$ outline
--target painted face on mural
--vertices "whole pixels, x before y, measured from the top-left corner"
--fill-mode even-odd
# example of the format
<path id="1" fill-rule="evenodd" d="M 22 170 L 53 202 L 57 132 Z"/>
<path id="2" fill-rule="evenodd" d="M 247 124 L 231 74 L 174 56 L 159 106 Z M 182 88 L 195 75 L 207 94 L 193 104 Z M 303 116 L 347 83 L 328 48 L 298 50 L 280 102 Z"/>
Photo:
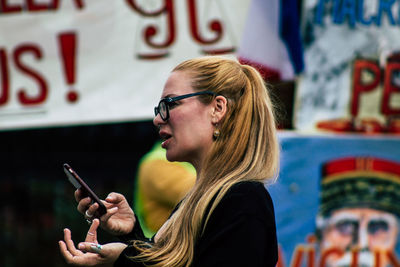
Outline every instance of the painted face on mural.
<path id="1" fill-rule="evenodd" d="M 321 252 L 331 248 L 337 248 L 345 253 L 341 254 L 333 253 L 326 259 L 326 266 L 333 267 L 338 267 L 351 266 L 353 261 L 351 250 L 356 248 L 359 250 L 358 259 L 359 266 L 375 266 L 375 258 L 374 253 L 377 251 L 394 251 L 397 242 L 398 228 L 399 226 L 397 217 L 390 213 L 368 208 L 346 208 L 335 211 L 327 220 L 327 222 L 322 232 L 321 244 Z M 381 266 L 386 266 L 388 262 L 386 254 L 380 257 Z"/>

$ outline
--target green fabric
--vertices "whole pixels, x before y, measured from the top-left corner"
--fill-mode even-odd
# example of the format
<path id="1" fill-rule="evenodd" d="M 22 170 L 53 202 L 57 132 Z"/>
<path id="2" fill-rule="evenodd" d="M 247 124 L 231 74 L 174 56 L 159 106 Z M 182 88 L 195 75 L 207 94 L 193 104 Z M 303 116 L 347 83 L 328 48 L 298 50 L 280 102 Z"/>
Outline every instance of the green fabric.
<path id="1" fill-rule="evenodd" d="M 365 175 L 363 176 L 339 179 L 331 182 L 322 183 L 321 188 L 321 204 L 320 211 L 323 216 L 327 216 L 334 210 L 342 208 L 353 208 L 364 207 L 376 209 L 389 212 L 400 216 L 400 180 L 397 184 L 394 180 L 383 179 L 372 175 L 370 176 Z"/>
<path id="2" fill-rule="evenodd" d="M 140 190 L 139 185 L 138 172 L 136 175 L 134 191 L 133 198 L 133 205 L 135 213 L 139 220 L 141 226 L 146 237 L 152 237 L 155 233 L 147 227 L 144 221 L 144 215 L 142 199 Z M 139 167 L 145 162 L 155 160 L 163 160 L 167 161 L 166 154 L 166 150 L 161 147 L 161 141 L 156 143 L 149 152 L 143 156 L 139 162 L 138 167 Z M 179 162 L 186 170 L 196 176 L 196 171 L 192 165 L 186 162 Z"/>

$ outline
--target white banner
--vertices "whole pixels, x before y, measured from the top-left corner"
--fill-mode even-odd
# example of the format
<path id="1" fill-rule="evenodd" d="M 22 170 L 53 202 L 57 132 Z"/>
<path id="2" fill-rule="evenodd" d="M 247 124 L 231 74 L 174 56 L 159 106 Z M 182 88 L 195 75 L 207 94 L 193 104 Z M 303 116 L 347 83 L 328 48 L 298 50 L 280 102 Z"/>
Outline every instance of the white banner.
<path id="1" fill-rule="evenodd" d="M 71 0 L 67 1 L 51 0 L 10 0 L 0 2 L 0 129 L 5 129 L 80 124 L 149 119 L 153 117 L 153 107 L 158 103 L 164 83 L 173 67 L 178 63 L 186 59 L 207 54 L 223 54 L 234 55 L 241 36 L 250 0 L 208 0 L 204 1 L 188 0 Z"/>

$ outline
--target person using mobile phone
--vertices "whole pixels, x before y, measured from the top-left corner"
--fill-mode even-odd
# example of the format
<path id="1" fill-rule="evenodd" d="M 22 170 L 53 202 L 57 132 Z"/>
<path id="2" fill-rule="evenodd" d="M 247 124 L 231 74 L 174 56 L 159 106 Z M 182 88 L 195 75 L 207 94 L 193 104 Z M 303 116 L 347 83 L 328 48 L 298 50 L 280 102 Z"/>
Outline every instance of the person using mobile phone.
<path id="1" fill-rule="evenodd" d="M 173 69 L 164 87 L 161 99 L 155 109 L 154 125 L 157 127 L 168 161 L 187 161 L 195 167 L 197 175 L 195 185 L 175 208 L 169 218 L 151 239 L 145 238 L 132 210 L 123 196 L 112 192 L 104 201 L 107 211 L 99 220 L 95 219 L 90 228 L 86 240 L 75 247 L 70 230 L 65 229 L 64 240 L 59 242 L 61 253 L 69 264 L 79 266 L 179 266 L 236 267 L 240 266 L 265 267 L 275 267 L 278 257 L 278 251 L 273 203 L 265 185 L 274 181 L 277 177 L 279 162 L 279 145 L 277 139 L 273 106 L 261 75 L 252 67 L 227 58 L 215 56 L 208 56 L 184 61 Z M 78 209 L 86 218 L 92 216 L 98 207 L 97 203 L 92 204 L 77 191 Z M 108 231 L 120 236 L 121 242 L 99 245 L 97 238 L 97 230 L 99 226 Z"/>

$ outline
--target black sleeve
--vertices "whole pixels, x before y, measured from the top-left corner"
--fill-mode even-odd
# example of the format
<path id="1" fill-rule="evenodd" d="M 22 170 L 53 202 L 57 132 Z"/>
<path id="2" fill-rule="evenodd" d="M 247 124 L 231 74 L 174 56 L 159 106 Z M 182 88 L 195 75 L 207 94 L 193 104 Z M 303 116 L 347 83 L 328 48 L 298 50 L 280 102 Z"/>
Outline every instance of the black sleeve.
<path id="1" fill-rule="evenodd" d="M 138 252 L 134 246 L 133 248 L 133 246 L 128 244 L 131 240 L 140 240 L 152 243 L 154 242 L 154 236 L 150 239 L 146 238 L 141 227 L 138 219 L 135 214 L 136 221 L 134 227 L 130 233 L 125 235 L 119 236 L 117 237 L 120 239 L 125 243 L 129 245 L 122 252 L 118 258 L 116 262 L 114 262 L 114 267 L 123 267 L 127 266 L 132 267 L 144 267 L 145 265 L 144 264 L 135 262 L 128 258 L 131 257 L 135 256 L 139 253 Z"/>
<path id="2" fill-rule="evenodd" d="M 134 267 L 138 267 L 145 266 L 145 265 L 135 262 L 129 259 L 128 257 L 136 256 L 137 255 L 137 251 L 132 245 L 128 245 L 128 246 L 129 247 L 125 248 L 116 261 L 113 266 L 116 267 L 127 267 L 125 266 Z"/>
<path id="3" fill-rule="evenodd" d="M 154 243 L 154 240 L 155 234 L 150 239 L 145 236 L 141 226 L 138 218 L 136 214 L 135 213 L 135 218 L 136 220 L 135 225 L 131 232 L 125 235 L 118 236 L 119 239 L 125 243 L 127 243 L 132 240 L 140 240 L 152 243 Z M 174 212 L 178 209 L 182 201 L 180 201 L 175 207 L 171 213 L 169 217 L 170 218 Z"/>
<path id="4" fill-rule="evenodd" d="M 252 182 L 244 182 L 236 185 L 224 196 L 213 212 L 203 234 L 200 238 L 195 246 L 195 254 L 191 267 L 246 267 L 250 266 L 255 267 L 275 267 L 278 257 L 277 243 L 274 212 L 273 205 L 271 198 L 264 186 L 260 183 Z M 128 246 L 121 254 L 114 264 L 115 267 L 123 267 L 127 266 L 136 267 L 142 267 L 146 265 L 132 261 L 127 257 L 137 255 L 136 249 L 132 246 Z"/>
<path id="5" fill-rule="evenodd" d="M 114 264 L 114 267 L 123 267 L 127 266 L 132 267 L 139 267 L 146 266 L 142 263 L 138 263 L 131 260 L 130 261 L 129 257 L 137 256 L 138 252 L 135 247 L 131 246 L 133 245 L 128 245 L 128 247 L 124 249 L 117 260 Z M 154 243 L 154 239 L 155 235 L 150 239 L 146 238 L 141 227 L 138 219 L 136 215 L 135 214 L 136 221 L 135 225 L 131 233 L 130 233 L 126 235 L 119 236 L 120 239 L 126 243 L 129 243 L 129 241 L 134 240 L 140 240 L 145 241 L 150 243 Z M 177 210 L 181 203 L 180 201 L 176 206 L 172 212 L 170 216 Z"/>
<path id="6" fill-rule="evenodd" d="M 210 267 L 237 267 L 241 266 L 264 267 L 273 267 L 277 264 L 278 253 L 275 222 L 273 204 L 269 194 L 262 183 L 252 182 L 244 182 L 236 185 L 230 189 L 220 202 L 213 212 L 204 232 L 196 246 L 195 251 L 194 260 L 192 266 L 197 267 L 201 267 L 205 266 Z"/>
<path id="7" fill-rule="evenodd" d="M 150 242 L 152 242 L 153 238 L 151 239 L 146 238 L 143 232 L 141 225 L 140 225 L 138 217 L 135 215 L 136 222 L 135 223 L 134 227 L 131 232 L 125 235 L 118 236 L 119 239 L 125 243 L 127 243 L 132 240 L 140 240 Z"/>

